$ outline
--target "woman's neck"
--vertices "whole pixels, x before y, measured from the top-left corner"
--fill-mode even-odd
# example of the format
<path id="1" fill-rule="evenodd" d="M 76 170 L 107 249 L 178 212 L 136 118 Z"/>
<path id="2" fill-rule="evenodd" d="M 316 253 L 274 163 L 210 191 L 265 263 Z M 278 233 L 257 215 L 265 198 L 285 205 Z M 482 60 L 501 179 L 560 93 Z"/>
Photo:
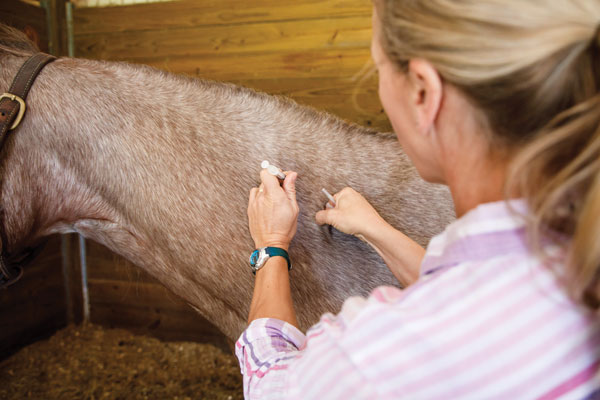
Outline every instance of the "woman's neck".
<path id="1" fill-rule="evenodd" d="M 481 204 L 498 201 L 506 199 L 505 186 L 509 161 L 504 158 L 485 151 L 478 152 L 472 151 L 469 155 L 465 155 L 459 162 L 454 162 L 447 174 L 447 184 L 451 191 L 455 207 L 457 218 L 459 218 L 469 211 Z"/>
<path id="2" fill-rule="evenodd" d="M 455 205 L 456 217 L 460 217 L 472 209 L 481 204 L 503 200 L 505 198 L 504 187 L 504 183 L 506 175 L 504 168 L 499 166 L 495 168 L 485 169 L 477 171 L 469 176 L 465 175 L 449 184 Z"/>

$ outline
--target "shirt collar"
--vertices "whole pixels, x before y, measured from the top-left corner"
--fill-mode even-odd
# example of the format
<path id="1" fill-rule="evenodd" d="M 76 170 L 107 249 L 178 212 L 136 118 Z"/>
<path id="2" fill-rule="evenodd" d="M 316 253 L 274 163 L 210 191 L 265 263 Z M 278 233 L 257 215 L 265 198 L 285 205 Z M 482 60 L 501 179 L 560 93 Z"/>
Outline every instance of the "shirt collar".
<path id="1" fill-rule="evenodd" d="M 444 232 L 431 239 L 421 266 L 421 276 L 426 275 L 445 267 L 450 267 L 462 262 L 483 260 L 510 253 L 520 252 L 524 253 L 528 251 L 525 234 L 525 221 L 523 217 L 527 212 L 526 200 L 520 199 L 482 204 L 471 210 L 448 226 Z"/>

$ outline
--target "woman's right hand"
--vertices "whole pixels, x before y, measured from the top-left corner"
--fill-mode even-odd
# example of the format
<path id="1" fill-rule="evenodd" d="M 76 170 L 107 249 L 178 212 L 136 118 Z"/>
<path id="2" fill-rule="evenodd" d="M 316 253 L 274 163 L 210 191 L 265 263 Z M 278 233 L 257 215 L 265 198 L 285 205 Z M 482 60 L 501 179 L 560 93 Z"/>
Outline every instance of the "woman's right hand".
<path id="1" fill-rule="evenodd" d="M 334 195 L 336 203 L 335 207 L 319 211 L 315 216 L 316 222 L 320 225 L 327 224 L 331 225 L 341 232 L 357 236 L 364 240 L 367 229 L 385 221 L 382 218 L 366 199 L 359 193 L 350 187 L 346 187 Z"/>

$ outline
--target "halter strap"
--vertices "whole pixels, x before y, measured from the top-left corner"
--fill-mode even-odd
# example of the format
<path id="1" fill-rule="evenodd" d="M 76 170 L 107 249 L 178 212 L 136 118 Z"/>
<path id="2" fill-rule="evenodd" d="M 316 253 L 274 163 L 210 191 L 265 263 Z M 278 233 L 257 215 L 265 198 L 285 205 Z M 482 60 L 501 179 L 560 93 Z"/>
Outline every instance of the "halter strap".
<path id="1" fill-rule="evenodd" d="M 0 152 L 1 152 L 9 131 L 17 128 L 24 116 L 26 109 L 26 105 L 25 101 L 31 87 L 40 71 L 50 62 L 56 59 L 55 57 L 44 53 L 36 53 L 24 62 L 13 81 L 9 91 L 0 95 Z M 4 288 L 16 282 L 22 275 L 22 269 L 20 265 L 12 265 L 7 262 L 3 244 L 0 237 L 0 288 Z"/>

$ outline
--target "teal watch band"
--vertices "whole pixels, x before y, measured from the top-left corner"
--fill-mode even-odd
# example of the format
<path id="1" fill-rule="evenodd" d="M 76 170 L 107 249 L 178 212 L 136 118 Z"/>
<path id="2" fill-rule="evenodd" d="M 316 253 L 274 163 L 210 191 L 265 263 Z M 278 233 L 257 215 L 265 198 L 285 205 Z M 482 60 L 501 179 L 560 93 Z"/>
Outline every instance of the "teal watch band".
<path id="1" fill-rule="evenodd" d="M 284 257 L 286 259 L 288 267 L 288 270 L 291 270 L 291 263 L 288 252 L 285 250 L 280 248 L 274 247 L 266 247 L 265 250 L 267 254 L 271 257 L 278 256 Z"/>
<path id="2" fill-rule="evenodd" d="M 285 258 L 287 262 L 289 271 L 292 267 L 289 255 L 287 251 L 283 249 L 275 247 L 264 247 L 254 251 L 250 257 L 250 263 L 253 274 L 264 265 L 269 258 L 277 256 L 280 256 Z"/>

